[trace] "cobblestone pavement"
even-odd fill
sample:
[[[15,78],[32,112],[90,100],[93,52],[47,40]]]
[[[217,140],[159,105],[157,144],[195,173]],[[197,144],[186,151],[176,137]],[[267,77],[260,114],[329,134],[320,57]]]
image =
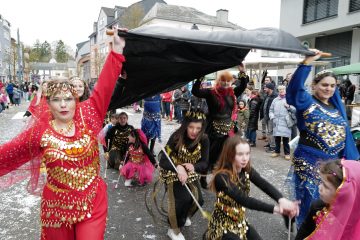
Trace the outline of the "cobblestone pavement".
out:
[[[155,224],[146,210],[144,202],[146,191],[152,187],[152,185],[141,187],[125,188],[121,179],[118,189],[114,188],[118,175],[115,170],[108,170],[107,176],[109,205],[108,218],[105,239],[113,240],[122,239],[134,240],[143,239],[152,239],[161,240],[170,239],[166,236],[167,228],[165,224]],[[39,197],[30,195],[25,191],[26,182],[24,182],[5,190],[0,190],[0,240],[21,239],[39,239]],[[271,158],[269,153],[265,153],[263,146],[263,141],[258,141],[258,146],[252,150],[252,164],[262,175],[284,193],[285,189],[284,181],[290,165],[290,161],[285,161],[283,157]],[[257,230],[264,240],[276,240],[287,239],[287,232],[280,216],[255,211],[247,210],[249,221]],[[16,135],[25,124],[21,119],[11,119],[19,112],[24,112],[27,107],[28,103],[24,103],[18,107],[14,107],[0,114],[0,143],[7,141]],[[201,239],[202,235],[206,228],[207,222],[197,213],[192,220],[192,226],[183,229],[183,233],[186,239]],[[163,144],[165,144],[169,136],[179,125],[173,122],[162,121],[162,134]],[[122,109],[129,113],[129,123],[139,129],[142,113],[134,113],[131,108]],[[213,203],[215,198],[213,193],[209,191],[204,191],[203,195],[205,200],[204,209],[211,212]],[[268,202],[274,202],[253,185],[251,191],[251,196],[261,199]],[[157,153],[159,150],[158,143],[155,148]]]

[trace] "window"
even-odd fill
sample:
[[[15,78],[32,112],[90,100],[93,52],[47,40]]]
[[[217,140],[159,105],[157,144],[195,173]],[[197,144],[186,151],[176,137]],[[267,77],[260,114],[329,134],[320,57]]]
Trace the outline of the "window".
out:
[[[334,16],[336,16],[338,11],[338,0],[304,0],[303,22],[304,24]]]
[[[360,10],[360,0],[350,0],[349,11],[350,12],[352,12]]]

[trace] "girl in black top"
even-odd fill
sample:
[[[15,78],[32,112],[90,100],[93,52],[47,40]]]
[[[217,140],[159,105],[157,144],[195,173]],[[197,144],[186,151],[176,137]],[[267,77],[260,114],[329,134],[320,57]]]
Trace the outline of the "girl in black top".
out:
[[[257,171],[250,166],[250,147],[248,143],[239,136],[236,135],[228,139],[225,143],[214,172],[214,177],[211,183],[211,189],[215,191],[217,198],[211,220],[209,223],[208,229],[204,236],[206,240],[231,239],[262,239],[253,227],[248,224],[245,212],[245,208],[271,213],[286,214],[292,216],[296,215],[298,211],[298,207],[297,203],[284,198],[280,192],[273,186],[259,175]],[[252,197],[249,197],[250,187],[250,182],[253,183],[278,203],[276,205],[263,202]]]
[[[115,169],[119,169],[120,163],[124,160],[125,154],[127,150],[128,144],[128,137],[133,130],[135,130],[133,126],[128,124],[128,115],[124,112],[119,113],[119,122],[108,131],[105,137],[106,142],[107,146],[107,151],[105,157],[108,162],[108,166]]]
[[[190,217],[196,212],[197,208],[190,194],[184,185],[187,184],[193,194],[197,199],[200,205],[204,204],[199,182],[199,177],[198,173],[207,169],[209,153],[209,141],[207,135],[204,134],[205,128],[205,114],[198,112],[187,112],[180,128],[173,133],[166,145],[165,150],[176,167],[176,171],[163,152],[160,156],[159,166],[161,167],[160,174],[160,178],[166,187],[168,198],[168,221],[170,225],[168,232],[168,236],[172,239],[184,240],[185,239],[180,230],[181,227],[191,225]]]

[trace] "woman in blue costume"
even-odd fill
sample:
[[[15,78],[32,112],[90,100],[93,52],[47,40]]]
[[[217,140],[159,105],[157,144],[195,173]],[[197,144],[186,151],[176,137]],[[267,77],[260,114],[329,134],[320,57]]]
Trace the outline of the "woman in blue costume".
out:
[[[345,109],[337,88],[335,76],[331,72],[320,73],[316,75],[312,82],[313,95],[308,93],[304,84],[311,70],[311,63],[321,57],[322,52],[318,50],[314,50],[315,55],[306,57],[296,70],[287,88],[287,92],[286,99],[289,104],[295,106],[297,111],[298,126],[300,133],[300,138],[299,143],[294,153],[293,164],[290,173],[292,185],[296,199],[301,200],[300,213],[296,220],[298,226],[300,226],[309,210],[311,201],[319,198],[318,187],[320,183],[320,177],[317,169],[319,161],[327,161],[342,158],[352,160],[356,160],[360,157],[357,150],[348,125]]]
[[[145,98],[143,117],[141,123],[141,129],[145,134],[150,144],[150,149],[151,153],[155,153],[153,151],[155,143],[156,138],[158,138],[160,142],[161,140],[161,98],[159,94],[152,97]]]

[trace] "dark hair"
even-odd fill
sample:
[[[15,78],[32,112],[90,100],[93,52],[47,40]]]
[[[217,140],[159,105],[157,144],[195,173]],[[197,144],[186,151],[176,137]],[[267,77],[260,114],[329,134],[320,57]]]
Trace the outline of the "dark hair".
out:
[[[122,112],[117,116],[121,117],[119,116],[126,116],[127,120],[128,118],[128,114],[126,112]]]
[[[113,113],[110,115],[110,119],[113,118],[118,119],[119,117],[119,115],[115,113]]]
[[[237,169],[235,167],[234,169],[234,164],[236,153],[236,146],[239,144],[245,144],[249,146],[250,149],[249,143],[238,135],[234,135],[234,136],[227,139],[224,144],[220,155],[217,163],[213,172],[213,176],[214,176],[212,181],[210,184],[211,189],[215,191],[215,185],[214,180],[216,175],[220,173],[224,173],[229,175],[229,178],[232,183],[235,183],[237,179],[238,175]],[[245,172],[249,173],[251,168],[250,162],[250,160],[245,168]]]
[[[134,146],[136,149],[139,148],[141,142],[140,141],[139,133],[138,133],[137,129],[132,129],[129,135],[130,135],[135,138],[135,141]]]
[[[264,82],[266,78],[267,80],[267,78],[271,80],[269,81],[272,82],[272,77],[270,76],[265,76],[264,80]]]
[[[240,99],[238,103],[239,105],[241,101],[244,105],[245,108],[246,106],[246,101],[242,99],[241,100]]]
[[[313,84],[314,85],[315,85],[320,82],[323,78],[328,77],[332,77],[336,80],[334,81],[337,81],[337,79],[335,75],[331,72],[325,72],[323,73],[318,73],[315,77],[312,82]]]
[[[251,86],[250,86],[245,87],[251,91],[253,91],[255,89]]]
[[[324,175],[329,182],[336,188],[338,188],[341,184],[343,180],[343,174],[341,160],[334,160],[336,161],[331,161],[324,163],[323,162],[320,166],[320,173]]]
[[[175,150],[177,151],[179,150],[181,146],[183,146],[185,142],[184,141],[187,136],[187,129],[190,124],[190,123],[195,122],[195,123],[199,122],[202,123],[202,127],[200,132],[199,133],[197,138],[190,144],[189,148],[191,148],[195,146],[200,142],[203,137],[206,127],[206,120],[204,119],[198,119],[194,118],[184,117],[183,121],[181,125],[174,133],[174,142],[176,142]]]
[[[251,93],[257,96],[258,98],[259,96],[259,91],[257,90],[252,90]]]
[[[78,80],[82,82],[84,87],[84,92],[83,94],[79,99],[80,102],[84,101],[88,99],[89,99],[90,95],[90,89],[86,81],[80,78],[76,77],[73,78],[69,81],[74,81]]]

